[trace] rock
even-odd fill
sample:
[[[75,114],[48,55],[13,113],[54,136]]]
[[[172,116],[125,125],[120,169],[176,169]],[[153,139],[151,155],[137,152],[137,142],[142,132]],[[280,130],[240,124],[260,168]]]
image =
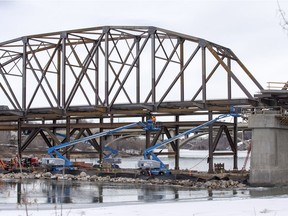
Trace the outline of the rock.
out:
[[[71,174],[65,174],[65,178],[69,180],[76,180],[77,178],[77,177]]]
[[[35,175],[37,174],[33,173],[29,173],[28,175],[26,172],[24,176],[23,174],[23,178],[28,179],[35,179]]]
[[[20,173],[15,173],[14,176],[15,179],[22,179],[22,174]]]
[[[94,175],[93,174],[90,178],[90,181],[97,181],[98,180],[98,176]]]
[[[245,188],[247,186],[245,185],[246,184],[240,183],[236,186],[239,188]]]
[[[40,173],[36,173],[38,174],[35,174],[34,178],[36,179],[40,179],[41,178],[41,174]]]
[[[86,177],[88,175],[84,172],[81,172],[80,174],[80,178]]]
[[[52,174],[51,172],[45,172],[47,173],[43,173],[42,176],[45,178],[51,178]]]
[[[56,178],[59,180],[68,180],[68,177],[65,175],[60,175]]]
[[[58,179],[57,175],[53,175],[49,178],[53,180],[54,180]]]
[[[229,182],[225,180],[221,180],[220,183],[219,188],[224,188],[222,189],[229,187]]]
[[[89,179],[89,177],[87,175],[86,177],[82,177],[77,180],[84,181],[88,181]]]

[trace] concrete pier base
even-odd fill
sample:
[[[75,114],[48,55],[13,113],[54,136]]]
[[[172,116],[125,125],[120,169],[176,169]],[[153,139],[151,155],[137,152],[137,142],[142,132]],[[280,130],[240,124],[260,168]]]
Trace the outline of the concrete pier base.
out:
[[[281,115],[274,113],[269,114],[255,114],[250,116],[249,119],[248,127],[252,129],[252,145],[251,158],[250,175],[249,182],[253,185],[272,185],[288,185],[288,125],[283,123]]]

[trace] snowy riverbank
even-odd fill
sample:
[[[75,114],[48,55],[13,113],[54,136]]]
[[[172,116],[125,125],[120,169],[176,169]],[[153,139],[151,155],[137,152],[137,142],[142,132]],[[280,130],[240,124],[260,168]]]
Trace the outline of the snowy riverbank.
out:
[[[229,200],[229,199],[213,201],[214,200],[206,201],[198,201],[154,203],[119,205],[112,206],[110,205],[103,205],[96,207],[93,205],[63,205],[61,210],[61,205],[47,207],[46,205],[28,206],[28,211],[25,210],[25,206],[12,207],[3,209],[4,206],[0,206],[0,215],[11,216],[24,216],[28,215],[32,216],[39,215],[44,216],[59,215],[64,216],[105,215],[130,216],[145,216],[149,215],[166,216],[173,216],[181,214],[184,214],[196,216],[223,216],[227,215],[240,216],[259,216],[257,215],[266,216],[284,216],[288,215],[288,196],[283,197],[256,199],[249,199]]]

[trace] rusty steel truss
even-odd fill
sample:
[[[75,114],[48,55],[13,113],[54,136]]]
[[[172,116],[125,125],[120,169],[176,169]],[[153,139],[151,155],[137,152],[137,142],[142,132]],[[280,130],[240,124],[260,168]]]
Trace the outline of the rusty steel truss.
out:
[[[46,140],[47,146],[59,143],[53,135],[57,128],[64,128],[69,135],[76,127],[80,131],[86,128],[98,128],[102,130],[109,127],[116,127],[115,118],[124,117],[139,117],[143,119],[152,114],[159,116],[175,116],[175,127],[182,127],[178,116],[185,115],[204,114],[212,118],[212,114],[229,112],[230,106],[258,104],[249,89],[252,86],[261,91],[262,87],[231,49],[203,39],[151,26],[104,26],[25,36],[0,43],[0,92],[1,100],[0,121],[5,123],[0,129],[17,130],[21,138],[21,131],[29,129],[35,136],[39,132],[44,137],[48,134],[52,139],[54,144]],[[83,118],[93,118],[99,120],[97,124],[79,124]],[[19,137],[19,153],[25,150],[33,136],[30,136],[29,141],[23,143]],[[42,123],[28,124],[36,120]],[[105,124],[104,118],[109,119],[109,123]],[[5,122],[17,122],[8,125]],[[64,120],[64,124],[58,122]],[[97,147],[98,151],[102,149]]]

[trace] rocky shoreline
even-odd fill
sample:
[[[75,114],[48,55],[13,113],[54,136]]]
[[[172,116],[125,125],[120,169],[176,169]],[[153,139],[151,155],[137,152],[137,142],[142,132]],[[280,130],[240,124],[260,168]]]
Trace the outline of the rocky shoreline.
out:
[[[58,181],[83,181],[117,183],[136,184],[159,185],[165,185],[183,187],[188,187],[194,189],[218,189],[241,188],[245,188],[247,185],[243,182],[226,177],[222,178],[215,176],[209,179],[205,179],[194,176],[186,179],[182,177],[170,176],[147,176],[135,175],[134,177],[130,177],[112,176],[108,174],[96,175],[90,175],[85,172],[81,172],[81,173],[77,175],[67,174],[54,174],[50,172],[35,172],[31,173],[0,173],[0,181],[10,180],[33,179],[53,180]]]

